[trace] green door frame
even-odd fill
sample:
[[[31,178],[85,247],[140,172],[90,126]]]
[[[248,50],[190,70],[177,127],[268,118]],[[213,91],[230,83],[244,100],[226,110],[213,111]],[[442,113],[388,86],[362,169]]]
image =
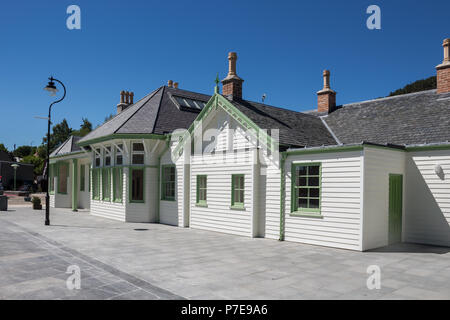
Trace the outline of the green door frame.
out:
[[[389,244],[397,243],[402,241],[402,223],[403,201],[403,175],[399,174],[389,174],[389,229],[388,233],[389,237]]]

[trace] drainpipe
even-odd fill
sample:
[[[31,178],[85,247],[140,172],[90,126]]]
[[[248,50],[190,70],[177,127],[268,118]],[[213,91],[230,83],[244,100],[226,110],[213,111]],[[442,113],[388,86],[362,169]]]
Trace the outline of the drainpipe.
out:
[[[157,205],[156,218],[156,222],[159,223],[160,221],[160,193],[161,169],[161,158],[164,154],[169,148],[170,142],[170,136],[169,134],[166,138],[166,145],[165,147],[158,157],[158,172],[157,191]]]
[[[287,157],[287,152],[281,152],[280,157],[281,155],[280,162],[280,173],[281,177],[280,186],[280,235],[279,239],[280,241],[284,241],[285,235],[285,198],[286,192],[285,185],[286,187],[285,170],[285,161]]]

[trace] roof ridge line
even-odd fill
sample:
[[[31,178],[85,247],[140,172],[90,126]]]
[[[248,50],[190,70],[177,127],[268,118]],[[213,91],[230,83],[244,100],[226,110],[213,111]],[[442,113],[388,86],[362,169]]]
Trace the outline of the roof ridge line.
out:
[[[159,102],[157,111],[151,132],[154,133],[154,132],[159,115],[161,106],[162,100],[163,99],[165,90],[165,86],[162,86],[162,90],[161,97]]]
[[[117,128],[114,132],[115,133],[121,129],[137,112],[147,104],[149,100],[155,96],[161,89],[161,86],[158,90],[154,91],[152,95],[136,110]]]

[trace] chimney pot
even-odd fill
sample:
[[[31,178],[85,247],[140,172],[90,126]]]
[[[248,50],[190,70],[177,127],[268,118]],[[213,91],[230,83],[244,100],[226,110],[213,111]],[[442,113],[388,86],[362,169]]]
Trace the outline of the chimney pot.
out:
[[[335,111],[334,110],[336,106],[336,92],[330,88],[330,71],[328,70],[324,70],[323,73],[323,89],[317,92],[318,98],[318,112],[326,112],[331,113],[329,112]]]
[[[244,80],[237,76],[236,71],[236,66],[237,56],[236,52],[229,52],[228,57],[229,65],[229,69],[228,74],[226,78],[222,80],[223,87],[222,91],[223,95],[229,98],[238,100],[242,99],[242,84]]]
[[[131,91],[129,95],[130,97],[130,104],[131,104],[135,103],[133,102],[134,98],[134,93],[132,92]]]
[[[443,61],[440,65],[436,66],[437,74],[437,92],[438,94],[442,93],[446,93],[450,92],[450,38],[448,38],[443,40],[443,44],[442,45],[444,49],[444,54]]]
[[[168,87],[171,87],[169,88],[173,87],[173,80],[168,80]]]
[[[174,88],[177,89],[178,89],[179,83],[178,82],[174,82],[173,85]]]

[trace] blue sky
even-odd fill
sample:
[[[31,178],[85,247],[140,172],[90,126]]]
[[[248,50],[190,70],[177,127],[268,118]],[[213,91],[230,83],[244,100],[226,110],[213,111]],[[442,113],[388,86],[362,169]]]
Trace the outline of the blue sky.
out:
[[[222,79],[227,73],[227,52],[234,51],[238,52],[237,74],[244,79],[243,95],[245,99],[259,101],[263,93],[267,94],[266,103],[299,111],[314,109],[316,105],[316,92],[322,88],[322,69],[331,69],[331,85],[338,93],[336,103],[340,104],[380,97],[412,81],[435,75],[434,67],[442,61],[442,40],[450,35],[450,1],[355,1],[263,1],[243,0],[211,1],[137,1],[32,0],[3,2],[0,11],[0,34],[2,41],[0,65],[1,110],[0,141],[12,150],[13,145],[40,144],[46,131],[46,122],[33,116],[45,116],[52,98],[42,89],[50,75],[62,80],[68,88],[67,98],[55,107],[52,115],[55,123],[67,118],[71,127],[78,130],[82,117],[86,117],[95,125],[102,123],[106,116],[115,111],[121,89],[135,91],[135,101],[171,79],[180,82],[180,88],[212,94],[216,72]],[[71,3],[81,7],[81,30],[68,30],[66,26],[67,8]],[[366,9],[371,3],[381,7],[381,30],[368,30]]]

